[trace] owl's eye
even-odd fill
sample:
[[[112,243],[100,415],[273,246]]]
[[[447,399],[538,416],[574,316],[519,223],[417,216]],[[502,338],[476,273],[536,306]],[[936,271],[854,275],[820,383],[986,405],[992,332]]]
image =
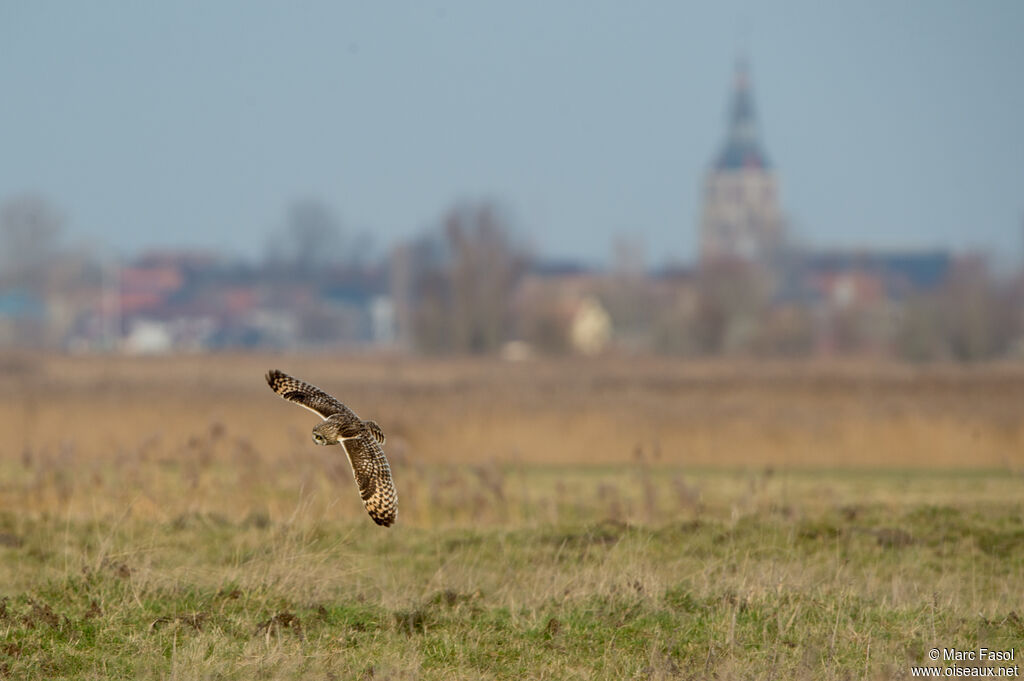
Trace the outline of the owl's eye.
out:
[[[316,444],[324,444],[326,441],[324,437],[318,433],[313,433],[313,439]]]

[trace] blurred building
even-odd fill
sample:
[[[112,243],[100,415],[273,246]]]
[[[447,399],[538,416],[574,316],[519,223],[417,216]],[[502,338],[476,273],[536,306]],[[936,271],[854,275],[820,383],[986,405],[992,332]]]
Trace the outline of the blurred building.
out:
[[[950,273],[954,260],[948,251],[941,250],[898,251],[839,250],[810,253],[803,257],[800,263],[805,277],[805,283],[817,297],[842,308],[854,304],[873,304],[887,300],[902,301],[912,294],[935,290],[942,285]]]
[[[702,265],[731,259],[765,264],[771,260],[781,245],[784,230],[783,217],[778,198],[778,180],[760,141],[747,64],[742,58],[737,64],[729,113],[727,136],[707,175],[704,186],[703,205],[700,227],[700,257]]]

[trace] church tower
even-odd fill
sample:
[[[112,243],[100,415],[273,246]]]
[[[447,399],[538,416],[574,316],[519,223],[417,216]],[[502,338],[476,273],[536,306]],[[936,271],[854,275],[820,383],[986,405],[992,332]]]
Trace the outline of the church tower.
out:
[[[734,86],[729,114],[726,140],[709,171],[704,185],[703,208],[700,226],[700,264],[737,260],[751,263],[770,264],[783,242],[783,218],[778,199],[777,179],[759,139],[747,65],[741,58],[737,63]]]

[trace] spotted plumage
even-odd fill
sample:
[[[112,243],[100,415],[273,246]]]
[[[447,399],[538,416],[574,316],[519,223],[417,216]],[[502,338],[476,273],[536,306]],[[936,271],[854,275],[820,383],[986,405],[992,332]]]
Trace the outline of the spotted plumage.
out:
[[[267,384],[280,396],[316,413],[325,420],[314,427],[312,435],[317,445],[341,444],[352,467],[354,477],[367,512],[378,525],[389,526],[394,522],[397,512],[397,495],[393,482],[389,465],[382,448],[385,441],[384,433],[376,422],[360,420],[352,410],[336,399],[316,387],[288,375],[278,370],[271,370],[266,375]]]

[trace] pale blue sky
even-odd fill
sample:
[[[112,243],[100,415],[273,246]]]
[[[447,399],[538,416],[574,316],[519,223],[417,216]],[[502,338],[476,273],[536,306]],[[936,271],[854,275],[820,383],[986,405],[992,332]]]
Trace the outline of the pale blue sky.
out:
[[[937,2],[511,2],[361,3],[329,2],[39,2],[0,0],[0,201],[28,190],[44,195],[63,211],[71,238],[98,240],[127,255],[154,246],[210,247],[257,257],[293,199],[315,196],[331,205],[351,230],[372,232],[380,248],[431,226],[456,199],[494,197],[511,210],[523,235],[539,254],[605,261],[617,234],[640,238],[650,265],[694,258],[700,180],[721,141],[735,57],[746,46],[765,148],[781,174],[783,206],[803,238],[821,246],[941,246],[997,250],[1005,260],[1020,258],[1024,212],[1024,1]]]

